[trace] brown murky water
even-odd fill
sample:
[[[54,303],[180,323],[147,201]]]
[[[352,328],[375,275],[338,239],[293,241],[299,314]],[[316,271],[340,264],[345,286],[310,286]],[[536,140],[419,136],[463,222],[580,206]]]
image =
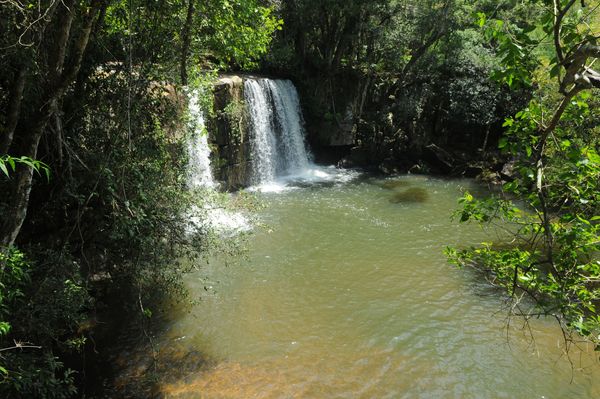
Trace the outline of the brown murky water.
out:
[[[365,180],[324,187],[304,187],[276,193],[259,194],[269,206],[258,216],[264,225],[251,237],[249,259],[230,266],[215,262],[187,280],[191,291],[204,293],[198,306],[174,320],[159,341],[162,347],[177,347],[180,353],[201,353],[215,362],[210,366],[194,368],[190,361],[173,361],[162,373],[161,393],[167,397],[200,398],[600,398],[600,368],[591,348],[571,349],[569,362],[559,329],[552,320],[537,319],[530,322],[533,339],[517,318],[508,327],[502,294],[486,285],[472,270],[457,270],[448,265],[442,251],[446,245],[466,245],[496,238],[474,226],[459,226],[448,219],[463,188],[477,189],[469,182],[405,176],[392,180]]]

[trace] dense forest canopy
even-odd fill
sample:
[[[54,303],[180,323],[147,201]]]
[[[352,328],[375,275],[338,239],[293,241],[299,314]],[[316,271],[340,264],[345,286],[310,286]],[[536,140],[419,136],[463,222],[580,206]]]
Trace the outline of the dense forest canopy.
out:
[[[310,121],[317,129],[327,126],[339,127],[345,124],[348,114],[356,121],[356,128],[339,128],[348,143],[356,142],[367,164],[377,163],[409,166],[419,161],[426,145],[432,142],[449,147],[456,143],[458,149],[471,146],[486,147],[490,135],[497,139],[504,116],[512,114],[527,102],[528,90],[512,91],[490,78],[490,74],[499,66],[500,58],[495,45],[487,40],[476,23],[476,12],[491,14],[510,20],[532,19],[537,8],[521,2],[497,1],[378,1],[322,2],[299,1],[284,3],[282,10],[285,26],[266,58],[266,68],[295,75],[305,98],[313,100],[306,106]],[[318,137],[321,142],[327,142],[330,137]]]
[[[513,170],[498,199],[479,201],[466,193],[459,219],[489,223],[500,217],[520,226],[513,248],[489,246],[463,251],[448,249],[453,261],[491,271],[494,283],[505,286],[516,300],[529,295],[537,304],[534,311],[519,309],[521,313],[554,315],[564,326],[596,340],[600,328],[599,301],[600,157],[598,91],[600,76],[594,63],[599,56],[600,3],[596,1],[554,0],[372,0],[177,0],[162,2],[139,0],[7,0],[0,3],[0,323],[0,395],[11,397],[71,397],[83,383],[83,353],[94,346],[91,337],[96,316],[113,308],[127,308],[144,322],[152,313],[144,304],[152,298],[182,294],[181,276],[190,266],[180,260],[230,248],[206,231],[188,232],[189,209],[209,194],[186,189],[185,89],[210,86],[216,73],[242,70],[293,77],[302,94],[310,140],[315,146],[352,146],[350,164],[376,167],[384,171],[403,171],[416,164],[421,171],[462,172],[475,163],[479,172],[497,175],[508,160]],[[452,154],[453,162],[425,163],[439,145]],[[514,198],[526,205],[514,206]]]

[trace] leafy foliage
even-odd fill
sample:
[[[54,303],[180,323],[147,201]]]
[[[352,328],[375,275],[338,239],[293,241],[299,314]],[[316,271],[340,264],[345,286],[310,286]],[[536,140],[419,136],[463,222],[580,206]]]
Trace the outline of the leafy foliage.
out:
[[[82,317],[81,308],[89,299],[87,293],[81,285],[81,280],[77,281],[71,280],[78,269],[71,268],[69,277],[54,268],[51,258],[35,271],[31,262],[25,259],[24,253],[10,247],[5,253],[0,254],[0,266],[2,270],[0,277],[0,324],[0,370],[1,374],[0,393],[7,397],[26,397],[30,395],[41,397],[70,397],[75,391],[73,372],[65,367],[52,353],[51,349],[57,339],[65,349],[77,349],[68,337],[73,333]],[[34,300],[36,296],[46,299],[41,302]]]
[[[196,264],[188,260],[208,256],[212,251],[235,252],[237,248],[232,241],[218,236],[206,225],[190,226],[189,219],[205,219],[202,204],[212,193],[187,189],[187,132],[185,120],[186,100],[179,85],[189,71],[190,88],[210,85],[218,68],[250,68],[267,49],[273,33],[282,25],[270,7],[257,0],[168,1],[71,1],[5,2],[0,9],[0,108],[0,192],[7,193],[0,198],[0,243],[14,243],[18,248],[1,244],[0,344],[5,350],[0,351],[0,397],[72,397],[85,380],[81,369],[83,354],[89,359],[105,348],[96,347],[91,335],[107,326],[108,315],[125,313],[143,329],[153,312],[151,304],[172,297],[185,301],[186,293],[180,278]],[[198,90],[204,93],[201,103],[210,109],[210,90]],[[4,231],[4,221],[9,219],[17,221]]]
[[[493,12],[498,16],[514,15],[510,21],[530,18],[523,10],[528,8],[509,1],[494,2],[487,0],[469,1],[453,0],[403,1],[303,1],[282,1],[281,11],[286,23],[281,33],[277,35],[273,50],[267,58],[266,68],[294,74],[302,92],[310,130],[315,131],[315,141],[326,144],[339,136],[355,138],[354,142],[367,157],[365,161],[369,165],[384,161],[403,168],[411,166],[421,158],[424,147],[432,143],[478,156],[476,149],[493,146],[499,135],[501,122],[505,116],[518,110],[528,98],[530,88],[512,92],[489,76],[504,56],[501,49],[491,43],[473,20],[473,14]]]
[[[222,60],[226,65],[234,61],[244,69],[256,67],[256,60],[267,52],[273,32],[282,28],[283,21],[273,16],[272,8],[261,6],[257,0],[234,0],[224,1],[200,2],[199,14],[210,16],[196,27],[200,29],[207,29],[211,30],[211,35],[198,35],[197,38],[205,38],[205,40],[200,40],[195,44],[199,51],[209,49],[217,59]]]
[[[520,314],[527,316],[541,314],[554,316],[567,330],[575,331],[596,343],[600,343],[600,285],[600,154],[600,142],[594,128],[598,121],[597,104],[591,91],[590,81],[573,76],[573,64],[564,65],[566,54],[575,54],[585,46],[585,42],[595,43],[597,34],[590,31],[597,5],[588,13],[571,2],[542,2],[553,7],[540,14],[537,25],[528,26],[515,35],[507,33],[514,29],[494,21],[487,36],[497,41],[504,50],[503,64],[507,66],[493,76],[512,87],[532,84],[537,87],[535,96],[526,107],[504,122],[506,133],[499,143],[500,149],[514,157],[514,179],[504,184],[502,196],[480,201],[467,194],[461,200],[463,209],[458,212],[461,222],[472,221],[483,223],[510,223],[514,225],[513,244],[506,246],[486,245],[465,250],[447,249],[451,261],[459,265],[472,265],[489,273],[494,283],[506,288],[513,298]],[[593,75],[591,56],[577,58],[579,73]],[[555,35],[554,47],[544,47],[544,42],[535,38],[537,31]],[[530,306],[520,306],[522,297],[528,297]],[[481,16],[480,25],[485,26],[485,17]],[[524,51],[523,43],[530,46]]]
[[[39,160],[35,160],[25,156],[18,158],[13,157],[8,155],[3,155],[5,156],[0,157],[0,170],[6,177],[10,177],[10,171],[15,172],[17,164],[22,164],[26,165],[30,167],[37,172],[43,171],[45,174],[47,179],[50,180],[50,171],[49,166]]]

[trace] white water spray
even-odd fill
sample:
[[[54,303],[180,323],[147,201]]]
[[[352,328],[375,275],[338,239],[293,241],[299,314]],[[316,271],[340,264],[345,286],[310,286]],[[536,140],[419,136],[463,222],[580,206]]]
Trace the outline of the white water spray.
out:
[[[192,135],[188,143],[188,154],[189,158],[188,175],[188,184],[190,188],[199,188],[201,187],[214,188],[216,185],[212,175],[210,164],[210,148],[208,144],[208,135],[205,128],[205,122],[203,113],[199,103],[199,93],[195,90],[189,97],[189,111],[191,118],[190,125]]]
[[[199,101],[200,92],[194,91],[189,96],[190,129],[192,135],[188,143],[188,154],[189,158],[188,171],[188,186],[192,189],[209,189],[213,194],[207,193],[203,205],[196,206],[191,210],[190,219],[191,224],[196,228],[213,230],[224,236],[231,236],[244,231],[250,230],[251,226],[247,218],[241,213],[224,208],[213,190],[217,187],[211,171],[210,158],[211,151],[208,142],[208,133],[206,132],[204,116]]]
[[[265,184],[273,181],[278,177],[299,174],[308,169],[311,164],[310,157],[305,144],[303,123],[297,91],[294,86],[289,80],[247,79],[244,85],[245,99],[249,110],[253,160],[252,167],[252,179],[254,184]]]

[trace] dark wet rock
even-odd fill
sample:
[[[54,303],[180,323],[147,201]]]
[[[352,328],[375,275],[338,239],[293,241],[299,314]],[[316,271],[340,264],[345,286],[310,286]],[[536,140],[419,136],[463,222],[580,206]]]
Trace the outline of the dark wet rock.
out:
[[[408,173],[415,174],[419,174],[424,173],[423,167],[419,164],[414,164],[408,169]]]
[[[429,195],[426,189],[418,187],[413,187],[401,192],[395,193],[390,200],[391,203],[399,204],[404,203],[421,203],[427,201],[429,197]]]
[[[401,169],[398,163],[393,157],[389,157],[389,158],[384,159],[382,163],[378,166],[379,171],[385,174],[391,175],[394,174],[400,173],[400,169]]]
[[[352,164],[348,158],[344,157],[337,162],[336,165],[337,168],[348,168],[352,167]]]
[[[334,181],[320,181],[316,182],[312,181],[298,181],[290,184],[290,186],[295,187],[309,189],[317,190],[323,188],[327,188],[334,187],[337,183]]]
[[[248,185],[250,181],[250,172],[251,154],[247,127],[248,121],[245,113],[241,112],[233,118],[226,110],[233,104],[244,104],[244,76],[222,76],[215,84],[213,88],[215,117],[208,121],[209,142],[212,146],[211,161],[216,179],[221,181],[225,190],[234,190]]]
[[[389,168],[389,167],[387,164],[383,163],[378,166],[378,171],[384,174],[389,175],[393,174],[394,173],[393,169]]]
[[[466,166],[464,171],[463,174],[465,177],[474,178],[479,176],[483,173],[484,169],[483,167],[474,165],[469,165],[467,166]]]
[[[451,173],[455,167],[456,162],[453,156],[449,152],[438,146],[434,144],[430,144],[424,148],[423,153],[423,160],[432,167],[435,171],[446,174]]]
[[[349,156],[347,158],[347,164],[351,166],[356,166],[367,165],[369,162],[369,155],[368,150],[363,147],[357,146],[351,148]]]

